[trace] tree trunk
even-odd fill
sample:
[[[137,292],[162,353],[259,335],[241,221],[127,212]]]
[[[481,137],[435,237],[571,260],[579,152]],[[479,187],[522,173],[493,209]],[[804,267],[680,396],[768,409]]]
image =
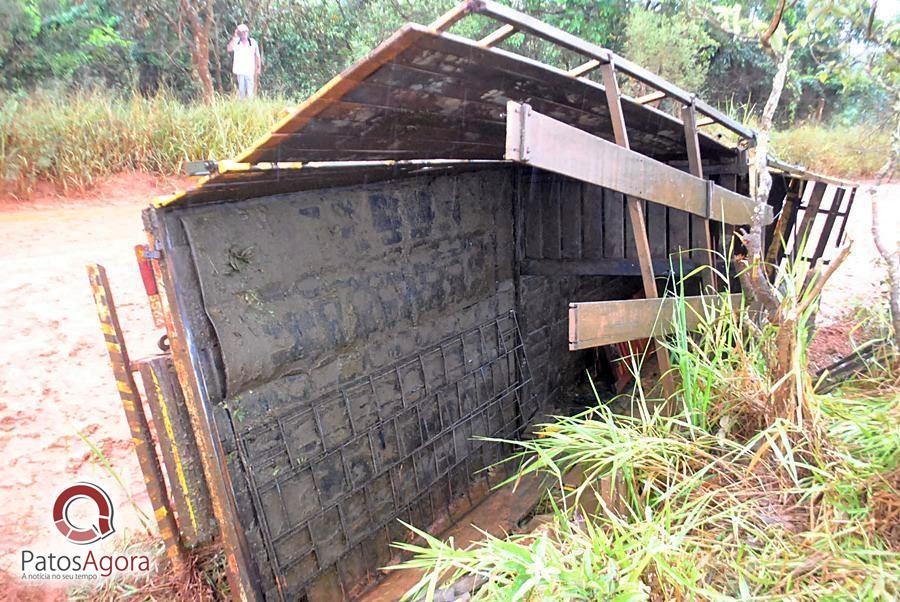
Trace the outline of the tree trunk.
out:
[[[211,3],[186,0],[181,0],[181,10],[189,25],[191,33],[191,46],[190,50],[194,71],[201,89],[203,99],[208,102],[214,98],[214,87],[209,65],[209,49],[210,35],[213,25],[213,12]]]

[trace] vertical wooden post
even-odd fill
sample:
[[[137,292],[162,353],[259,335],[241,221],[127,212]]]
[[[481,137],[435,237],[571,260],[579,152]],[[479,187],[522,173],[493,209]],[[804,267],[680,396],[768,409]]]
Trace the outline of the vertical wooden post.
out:
[[[700,178],[704,178],[699,142],[695,107],[693,103],[683,106],[681,111],[685,134],[689,169],[692,175]],[[692,216],[692,228],[700,228],[700,234],[698,238],[705,248],[700,252],[704,262],[710,267],[703,275],[704,284],[714,290],[717,288],[717,279],[714,272],[715,266],[713,247],[708,216],[704,217]]]
[[[148,422],[135,383],[105,268],[98,264],[88,264],[87,271],[97,311],[117,386],[131,432],[134,448],[137,455],[160,534],[164,541],[167,556],[178,572],[185,566],[182,546],[174,516],[169,505],[162,472],[154,447]]]
[[[659,297],[652,265],[651,255],[643,209],[639,199],[629,196],[627,200],[627,206],[633,230],[645,295],[646,299]],[[621,102],[614,64],[610,61],[600,67],[616,143],[620,146],[630,148]],[[670,372],[671,366],[667,351],[657,343],[654,343],[664,393],[667,398],[674,394],[674,383]]]

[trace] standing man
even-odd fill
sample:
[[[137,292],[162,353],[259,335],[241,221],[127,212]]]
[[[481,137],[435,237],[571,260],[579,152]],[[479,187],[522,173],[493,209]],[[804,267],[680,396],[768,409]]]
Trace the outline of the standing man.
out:
[[[240,24],[236,29],[233,37],[227,45],[227,51],[233,54],[233,72],[236,76],[239,98],[243,99],[252,98],[254,95],[256,80],[261,70],[262,61],[257,42],[249,34],[249,27],[245,24]]]

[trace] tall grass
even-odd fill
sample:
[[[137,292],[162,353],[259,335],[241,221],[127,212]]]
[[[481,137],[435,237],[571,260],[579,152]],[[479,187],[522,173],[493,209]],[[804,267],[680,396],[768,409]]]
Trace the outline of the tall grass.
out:
[[[843,126],[830,126],[806,124],[789,129],[773,132],[772,139],[773,150],[776,155],[787,162],[803,166],[813,171],[838,177],[851,178],[872,178],[884,163],[890,149],[890,129],[865,125]]]
[[[127,170],[141,170],[153,173],[174,174],[183,160],[220,159],[231,158],[270,128],[288,103],[283,99],[261,99],[245,102],[220,96],[209,104],[185,104],[166,92],[148,99],[137,95],[125,96],[99,90],[62,94],[0,95],[0,174],[5,188],[17,191],[26,190],[40,180],[56,183],[65,190],[89,186],[100,177]]]
[[[535,439],[511,442],[518,450],[509,460],[519,467],[510,482],[531,471],[551,475],[558,483],[549,493],[551,511],[537,530],[501,538],[488,536],[464,550],[416,529],[417,542],[395,544],[412,556],[395,568],[424,571],[408,598],[446,599],[447,585],[468,578],[466,593],[478,600],[752,600],[894,600],[900,598],[900,490],[900,392],[869,374],[865,384],[851,381],[827,395],[815,395],[803,360],[808,331],[801,323],[797,364],[804,403],[803,415],[760,425],[751,414],[755,404],[772,390],[764,359],[773,335],[754,321],[747,306],[730,306],[723,297],[723,303],[703,309],[698,330],[689,334],[676,314],[676,334],[667,341],[681,386],[667,412],[646,402],[639,382],[631,396],[632,415],[615,415],[599,403],[580,414],[539,426]],[[784,290],[805,279],[802,271],[785,270],[778,280]],[[808,292],[802,285],[786,296],[791,304]],[[573,487],[572,475],[582,475]]]

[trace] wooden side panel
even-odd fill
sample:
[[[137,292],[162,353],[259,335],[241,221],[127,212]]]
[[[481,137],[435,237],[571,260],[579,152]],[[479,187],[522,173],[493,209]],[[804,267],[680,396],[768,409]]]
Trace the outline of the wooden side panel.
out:
[[[678,306],[675,298],[623,300],[598,302],[572,303],[569,307],[569,350],[577,350],[644,338],[663,336],[673,331],[673,319]],[[685,298],[685,318],[688,329],[695,329],[705,308],[721,304],[722,298],[717,296],[696,296]],[[740,303],[741,294],[731,294],[731,302],[734,306]]]
[[[605,257],[616,258],[625,257],[625,236],[626,228],[624,204],[624,196],[620,193],[604,188],[603,197],[603,219],[604,231],[603,248]]]
[[[582,204],[583,210],[582,226],[583,230],[583,244],[581,256],[587,259],[595,259],[603,257],[605,245],[604,228],[605,224],[604,217],[604,189],[586,183],[583,188]]]

